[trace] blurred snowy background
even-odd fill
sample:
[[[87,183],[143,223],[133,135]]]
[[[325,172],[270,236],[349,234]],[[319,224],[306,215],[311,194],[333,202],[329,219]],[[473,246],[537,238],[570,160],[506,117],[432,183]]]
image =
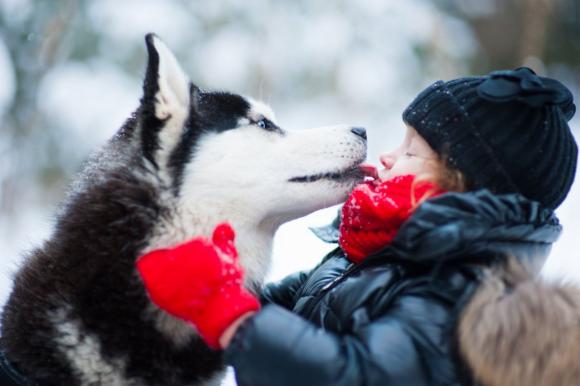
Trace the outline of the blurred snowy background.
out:
[[[0,273],[0,305],[10,292],[10,276],[24,253],[49,235],[57,205],[82,160],[116,131],[138,104],[145,65],[144,34],[156,31],[174,51],[193,81],[204,88],[231,90],[270,102],[282,127],[294,130],[339,123],[349,123],[367,128],[370,142],[369,161],[376,163],[378,154],[396,145],[403,135],[401,111],[420,90],[433,81],[527,65],[541,74],[556,77],[571,87],[577,99],[580,95],[580,0],[392,0],[324,1],[308,0],[274,1],[98,0],[0,0]],[[312,267],[330,248],[311,235],[307,228],[332,221],[337,209],[332,207],[283,226],[276,236],[271,281],[294,271]],[[565,230],[543,272],[549,277],[580,280],[580,182],[576,183],[566,203],[557,210]],[[580,138],[580,116],[572,122],[576,138]]]

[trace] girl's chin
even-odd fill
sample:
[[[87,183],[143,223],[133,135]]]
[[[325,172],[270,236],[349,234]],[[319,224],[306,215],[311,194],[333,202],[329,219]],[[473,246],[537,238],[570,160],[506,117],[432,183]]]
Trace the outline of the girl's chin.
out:
[[[379,171],[378,173],[378,177],[376,179],[377,182],[384,182],[396,176],[391,174],[387,172],[383,172]]]

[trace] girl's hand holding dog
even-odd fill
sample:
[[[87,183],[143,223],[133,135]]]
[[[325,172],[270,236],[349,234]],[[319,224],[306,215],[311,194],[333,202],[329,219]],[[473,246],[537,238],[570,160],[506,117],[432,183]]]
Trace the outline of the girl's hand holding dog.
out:
[[[171,248],[155,250],[140,257],[137,262],[137,267],[151,300],[162,309],[171,314],[194,324],[200,335],[211,348],[221,349],[220,339],[226,330],[243,316],[260,309],[260,303],[252,294],[243,287],[243,271],[238,262],[238,254],[234,244],[235,233],[229,224],[223,223],[216,227],[211,240],[204,237],[197,237],[185,243]]]

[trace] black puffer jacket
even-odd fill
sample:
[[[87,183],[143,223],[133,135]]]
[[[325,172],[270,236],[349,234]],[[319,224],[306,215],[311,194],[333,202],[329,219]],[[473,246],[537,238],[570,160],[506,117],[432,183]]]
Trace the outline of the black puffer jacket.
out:
[[[351,264],[338,249],[332,252],[313,271],[291,275],[278,283],[267,285],[262,295],[265,305],[261,311],[243,323],[226,352],[226,360],[234,366],[239,384],[256,386],[391,385],[461,385],[472,384],[469,373],[463,371],[455,343],[455,327],[462,310],[478,286],[483,269],[503,260],[508,255],[534,263],[542,263],[561,229],[556,216],[535,203],[516,195],[495,196],[486,191],[464,193],[450,193],[423,203],[403,226],[390,246],[358,265]],[[336,242],[337,232],[336,227],[326,229],[325,241]]]

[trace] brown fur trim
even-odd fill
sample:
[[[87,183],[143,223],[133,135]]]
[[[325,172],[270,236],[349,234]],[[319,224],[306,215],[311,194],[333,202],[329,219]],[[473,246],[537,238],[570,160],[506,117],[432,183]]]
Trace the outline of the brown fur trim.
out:
[[[458,326],[460,352],[476,378],[486,386],[504,386],[509,385],[532,386],[580,386],[580,289],[571,285],[551,284],[534,277],[513,259],[500,269],[490,273],[464,310]]]

